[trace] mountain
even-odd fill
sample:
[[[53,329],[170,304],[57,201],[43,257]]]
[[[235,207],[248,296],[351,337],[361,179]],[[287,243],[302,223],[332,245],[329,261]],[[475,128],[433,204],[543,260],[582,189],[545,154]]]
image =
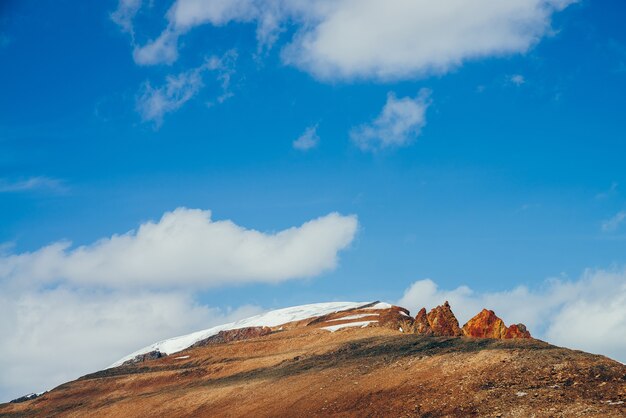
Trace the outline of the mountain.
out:
[[[461,327],[447,302],[427,312],[422,308],[414,319],[405,308],[379,302],[365,303],[344,302],[307,305],[279,310],[153,344],[124,357],[106,369],[64,384],[39,396],[28,396],[0,406],[0,416],[117,416],[130,417],[163,416],[401,416],[436,417],[490,416],[494,417],[561,416],[626,417],[626,366],[605,357],[557,347],[533,338],[522,323],[508,326],[492,311],[485,309]]]

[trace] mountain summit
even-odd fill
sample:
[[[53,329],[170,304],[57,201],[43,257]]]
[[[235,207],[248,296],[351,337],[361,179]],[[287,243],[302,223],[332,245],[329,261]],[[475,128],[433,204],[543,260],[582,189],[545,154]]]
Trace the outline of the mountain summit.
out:
[[[342,328],[355,327],[382,327],[406,333],[414,333],[422,335],[445,336],[465,336],[475,338],[492,338],[499,339],[532,338],[523,323],[507,328],[501,319],[492,311],[484,309],[461,328],[448,302],[434,308],[427,314],[425,308],[419,311],[416,318],[412,318],[407,309],[378,301],[360,303],[348,302],[322,303],[285,308],[178,337],[161,341],[141,349],[122,358],[109,367],[115,367],[128,363],[135,363],[176,353],[185,349],[215,342],[226,342],[256,337],[291,328],[318,326],[326,324],[320,328],[333,332]]]
[[[424,307],[413,318],[407,309],[380,302],[340,302],[306,305],[282,309],[187,335],[158,342],[125,356],[108,368],[62,385],[40,396],[28,396],[0,406],[0,416],[116,416],[133,417],[156,416],[453,416],[577,416],[626,417],[626,366],[604,357],[557,347],[532,338],[522,324],[507,326],[492,310],[483,310],[461,328],[448,302],[427,312]]]

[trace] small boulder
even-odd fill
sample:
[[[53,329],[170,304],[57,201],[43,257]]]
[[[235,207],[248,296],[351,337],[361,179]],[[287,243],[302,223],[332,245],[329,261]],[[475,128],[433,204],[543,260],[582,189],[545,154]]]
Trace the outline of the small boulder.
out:
[[[520,323],[521,324],[514,324],[507,328],[505,335],[503,338],[507,339],[524,338],[528,339],[532,337],[530,333],[527,329],[525,325]]]
[[[155,360],[166,356],[167,354],[163,353],[158,350],[154,350],[144,354],[140,354],[129,360],[123,363],[122,366],[129,365],[137,364],[138,363],[142,363],[146,361]]]
[[[9,403],[20,403],[32,400],[37,398],[43,394],[43,393],[38,394],[34,393],[30,393],[32,394],[25,395],[16,399],[10,401]]]

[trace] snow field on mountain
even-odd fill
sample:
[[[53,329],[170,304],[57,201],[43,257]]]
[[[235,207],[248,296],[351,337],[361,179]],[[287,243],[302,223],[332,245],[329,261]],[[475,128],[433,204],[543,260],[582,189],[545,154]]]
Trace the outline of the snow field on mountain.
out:
[[[145,347],[126,356],[109,366],[109,368],[120,366],[125,362],[143,354],[156,351],[169,355],[183,350],[202,340],[217,334],[222,331],[253,327],[273,327],[292,322],[326,315],[337,312],[362,308],[372,304],[373,302],[329,302],[304,305],[275,310],[238,321],[217,326],[204,330],[181,336],[160,341]],[[389,304],[378,303],[365,309],[385,309]]]

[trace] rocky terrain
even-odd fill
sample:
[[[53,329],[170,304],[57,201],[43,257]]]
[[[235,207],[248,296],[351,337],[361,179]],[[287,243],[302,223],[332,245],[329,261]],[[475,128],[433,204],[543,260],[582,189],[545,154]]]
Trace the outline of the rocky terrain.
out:
[[[533,339],[522,323],[507,327],[493,311],[483,310],[460,328],[448,302],[427,312],[422,308],[414,318],[405,308],[379,303],[329,305],[310,305],[282,310],[224,326],[156,343],[124,358],[111,367],[62,385],[38,397],[23,398],[18,402],[0,405],[0,416],[71,416],[76,417],[99,416],[336,416],[485,417],[626,417],[626,366],[604,357],[558,347]]]

